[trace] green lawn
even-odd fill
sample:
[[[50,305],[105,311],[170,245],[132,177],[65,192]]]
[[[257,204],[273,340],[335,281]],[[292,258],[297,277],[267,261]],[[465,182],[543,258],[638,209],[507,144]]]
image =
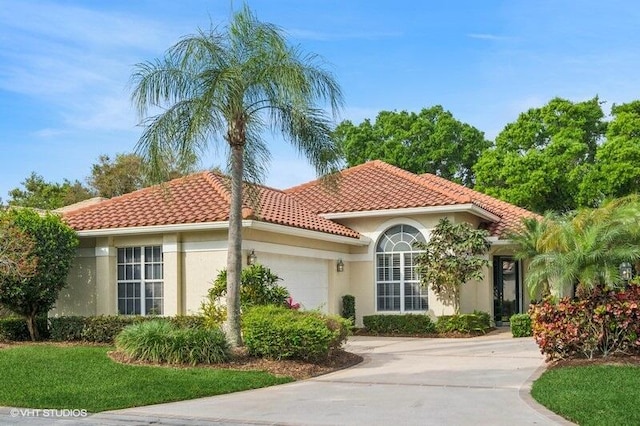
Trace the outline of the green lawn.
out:
[[[16,346],[0,350],[0,369],[1,375],[0,406],[37,408],[82,409],[93,412],[182,400],[227,393],[285,383],[293,379],[276,377],[264,372],[236,371],[222,369],[194,368],[177,368],[121,365],[110,360],[106,353],[113,348],[89,346],[73,346],[63,347],[52,345],[41,344]]]
[[[533,384],[532,395],[536,400],[551,410],[568,419],[581,425],[640,425],[640,366],[593,365],[589,366],[563,367],[548,370]]]

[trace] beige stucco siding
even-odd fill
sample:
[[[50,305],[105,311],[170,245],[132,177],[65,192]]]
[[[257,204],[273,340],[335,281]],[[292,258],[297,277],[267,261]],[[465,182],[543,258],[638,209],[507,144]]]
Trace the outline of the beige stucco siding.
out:
[[[50,313],[51,316],[57,316],[78,315],[87,316],[96,315],[97,298],[96,289],[96,258],[94,253],[94,249],[79,249],[77,256],[74,261],[67,279],[67,286],[61,291],[55,306]]]

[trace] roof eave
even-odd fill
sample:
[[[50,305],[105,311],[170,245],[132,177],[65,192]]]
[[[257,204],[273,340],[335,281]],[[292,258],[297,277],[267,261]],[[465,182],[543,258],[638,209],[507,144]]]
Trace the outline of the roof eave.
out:
[[[184,224],[179,224],[148,226],[116,228],[110,228],[91,230],[85,230],[77,231],[78,236],[83,237],[99,237],[133,235],[143,235],[165,233],[185,232],[211,230],[224,230],[228,229],[229,221],[219,221],[217,222],[211,222]],[[357,238],[294,227],[253,220],[243,220],[243,227],[294,236],[339,243],[364,246],[370,244],[370,239],[361,235]]]
[[[371,241],[368,237],[361,235],[358,237],[351,237],[329,233],[310,230],[302,228],[293,227],[266,222],[258,221],[243,221],[243,226],[259,230],[270,232],[279,233],[292,236],[296,236],[319,240],[359,246],[364,246],[369,245]]]
[[[322,213],[318,215],[328,219],[340,219],[357,218],[387,216],[401,216],[417,214],[446,213],[466,212],[471,213],[479,217],[494,222],[502,221],[500,217],[472,203],[465,204],[419,207],[415,207],[394,209],[376,210],[327,213]]]

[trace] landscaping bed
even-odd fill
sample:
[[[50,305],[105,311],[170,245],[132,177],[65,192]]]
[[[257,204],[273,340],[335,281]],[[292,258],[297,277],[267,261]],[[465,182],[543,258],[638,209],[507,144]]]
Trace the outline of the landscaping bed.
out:
[[[243,371],[264,371],[279,377],[289,377],[296,380],[302,380],[350,367],[362,362],[363,358],[358,355],[342,350],[333,351],[328,359],[312,363],[299,360],[286,359],[278,360],[255,357],[248,355],[246,349],[242,348],[234,352],[231,359],[225,363],[199,365],[195,368],[229,369]],[[125,355],[116,351],[111,351],[107,354],[114,361],[125,364],[144,365],[163,365],[161,364],[144,362],[130,359]],[[169,365],[173,368],[192,368],[186,366],[184,367]]]

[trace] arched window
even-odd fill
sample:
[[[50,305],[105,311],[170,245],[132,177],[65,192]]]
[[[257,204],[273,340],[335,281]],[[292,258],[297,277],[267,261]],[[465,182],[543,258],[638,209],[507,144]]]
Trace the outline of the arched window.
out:
[[[379,238],[376,248],[376,303],[378,311],[424,311],[428,308],[427,289],[420,286],[415,269],[415,257],[420,251],[413,247],[414,242],[425,242],[423,235],[414,227],[407,225],[397,225],[390,228]]]

